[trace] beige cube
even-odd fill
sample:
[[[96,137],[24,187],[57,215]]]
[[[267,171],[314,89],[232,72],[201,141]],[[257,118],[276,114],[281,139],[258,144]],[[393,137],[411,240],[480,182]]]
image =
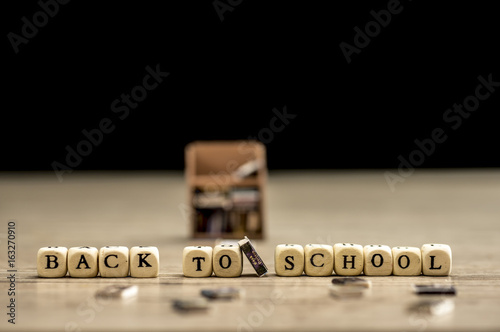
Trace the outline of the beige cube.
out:
[[[99,270],[98,261],[98,249],[94,247],[82,246],[80,247],[73,247],[68,250],[67,262],[69,275],[72,277],[88,278],[92,278],[97,276]]]
[[[377,276],[387,276],[392,274],[393,270],[393,266],[392,251],[390,247],[386,245],[366,245],[364,248],[364,274],[370,276],[368,275]]]
[[[424,275],[433,276],[446,276],[451,273],[452,265],[452,254],[450,246],[445,244],[425,244],[421,247],[422,263],[422,271]]]
[[[333,248],[331,245],[317,244],[307,244],[304,248],[305,260],[304,265],[304,269],[305,273],[309,276],[330,276],[333,271],[333,265],[334,261]]]
[[[400,276],[411,276],[420,275],[422,270],[421,253],[421,249],[414,247],[399,246],[392,248],[393,260],[393,275]]]
[[[106,246],[99,249],[99,269],[101,277],[127,277],[129,274],[129,249],[124,246]]]
[[[213,267],[213,251],[212,247],[208,246],[189,246],[184,248],[183,253],[183,274],[187,277],[209,277],[212,275]]]
[[[276,275],[281,276],[299,276],[303,274],[304,268],[304,249],[301,245],[295,244],[281,244],[276,246],[275,251],[275,269]]]
[[[67,270],[67,256],[68,250],[66,247],[50,246],[40,248],[37,254],[37,272],[39,277],[52,278],[57,278],[66,276]]]
[[[135,246],[130,249],[129,253],[130,269],[130,276],[137,278],[151,278],[158,277],[160,264],[159,255],[159,251],[157,247],[153,246]]]
[[[213,256],[213,270],[215,275],[219,277],[237,277],[241,276],[242,271],[243,267],[243,263],[241,250],[238,244],[221,244],[214,247]]]
[[[337,275],[350,276],[362,274],[363,270],[364,261],[363,258],[363,246],[358,244],[346,243],[338,243],[333,246],[334,252],[334,270]]]

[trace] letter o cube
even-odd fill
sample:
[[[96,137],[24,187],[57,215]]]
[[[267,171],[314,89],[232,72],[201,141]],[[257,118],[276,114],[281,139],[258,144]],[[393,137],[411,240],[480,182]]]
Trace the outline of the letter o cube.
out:
[[[400,276],[411,276],[420,275],[422,270],[421,253],[421,249],[414,247],[407,247],[399,246],[392,248],[393,260],[393,275]]]
[[[333,248],[331,245],[315,244],[307,244],[304,248],[305,259],[304,268],[305,273],[309,276],[328,276],[332,274],[333,270],[334,257],[333,254]]]
[[[127,277],[129,273],[129,249],[124,246],[105,246],[100,249],[99,254],[99,268],[101,277]]]
[[[425,244],[421,247],[422,263],[422,271],[424,275],[433,276],[446,276],[451,273],[452,263],[452,255],[450,246],[445,244]]]
[[[275,269],[276,275],[281,276],[299,276],[303,274],[304,268],[304,249],[301,245],[295,244],[281,244],[276,246],[275,251]]]
[[[212,247],[208,246],[189,246],[184,248],[183,253],[183,274],[187,277],[209,277],[212,275],[213,267],[212,265],[213,251]]]
[[[239,245],[227,244],[221,244],[214,247],[213,254],[213,268],[214,274],[218,277],[237,277],[241,276],[243,265],[242,254]]]
[[[130,276],[138,278],[151,278],[158,277],[160,264],[159,261],[159,251],[157,247],[153,246],[135,246],[130,249],[129,253],[130,269]]]
[[[364,274],[374,276],[386,276],[391,275],[393,270],[393,266],[392,251],[390,247],[386,245],[366,245],[364,248]]]
[[[346,243],[338,243],[334,245],[334,270],[337,275],[349,276],[358,275],[363,272],[363,266],[364,262],[363,257],[363,246],[358,244]]]
[[[99,270],[98,261],[98,249],[94,247],[81,246],[83,247],[73,247],[68,250],[67,258],[68,272],[71,277],[91,278],[97,276]]]
[[[67,254],[68,250],[66,247],[50,246],[40,248],[37,254],[37,270],[38,276],[48,278],[57,278],[66,276],[67,270]]]

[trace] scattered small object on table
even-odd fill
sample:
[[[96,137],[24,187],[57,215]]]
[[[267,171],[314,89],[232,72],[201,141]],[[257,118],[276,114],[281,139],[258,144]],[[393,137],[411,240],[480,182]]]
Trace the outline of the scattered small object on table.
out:
[[[250,262],[253,267],[257,273],[259,277],[263,276],[264,275],[268,272],[268,269],[261,258],[257,253],[255,249],[250,241],[246,235],[245,238],[239,241],[238,243],[241,249]]]
[[[425,284],[421,285],[413,285],[414,291],[417,295],[456,295],[456,288],[452,285],[430,284]]]
[[[451,313],[454,309],[455,305],[453,300],[449,299],[442,299],[438,300],[421,300],[409,306],[409,310],[410,312],[422,315],[442,316]]]
[[[339,298],[352,298],[364,296],[368,291],[371,287],[371,281],[364,279],[356,277],[341,277],[339,278],[333,278],[330,287],[330,292],[332,296]]]
[[[129,299],[137,296],[138,291],[138,287],[135,285],[112,285],[107,287],[96,292],[96,297],[100,298],[121,299]]]
[[[367,294],[369,289],[365,287],[353,286],[348,286],[348,287],[341,285],[336,285],[332,284],[331,286],[330,284],[330,294],[335,297],[338,298],[353,298],[365,296],[366,292]]]
[[[184,311],[199,311],[206,310],[209,308],[209,304],[207,299],[202,297],[201,297],[196,298],[178,299],[173,301],[173,307],[176,309]]]
[[[244,295],[244,291],[245,290],[236,288],[228,287],[222,287],[224,288],[212,289],[205,289],[201,290],[201,295],[207,298],[212,299],[235,299],[240,298]]]
[[[341,277],[339,278],[333,278],[332,280],[332,284],[335,285],[347,287],[353,287],[371,288],[371,281],[362,278],[356,277]]]

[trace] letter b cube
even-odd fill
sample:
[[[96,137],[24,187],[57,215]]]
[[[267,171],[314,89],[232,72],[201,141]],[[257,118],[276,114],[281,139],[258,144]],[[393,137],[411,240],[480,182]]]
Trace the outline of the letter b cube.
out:
[[[53,278],[57,278],[66,276],[67,270],[67,257],[68,249],[65,247],[52,246],[40,248],[37,254],[37,272],[40,277]]]

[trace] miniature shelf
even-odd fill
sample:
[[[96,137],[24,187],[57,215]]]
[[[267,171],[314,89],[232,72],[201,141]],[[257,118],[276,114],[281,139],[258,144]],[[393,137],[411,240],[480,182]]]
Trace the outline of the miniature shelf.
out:
[[[267,176],[265,148],[261,142],[242,140],[240,141],[198,141],[188,144],[185,149],[186,167],[185,172],[188,191],[188,204],[191,209],[190,218],[190,230],[192,238],[241,238],[245,236],[252,238],[263,238],[265,219],[265,187]]]

